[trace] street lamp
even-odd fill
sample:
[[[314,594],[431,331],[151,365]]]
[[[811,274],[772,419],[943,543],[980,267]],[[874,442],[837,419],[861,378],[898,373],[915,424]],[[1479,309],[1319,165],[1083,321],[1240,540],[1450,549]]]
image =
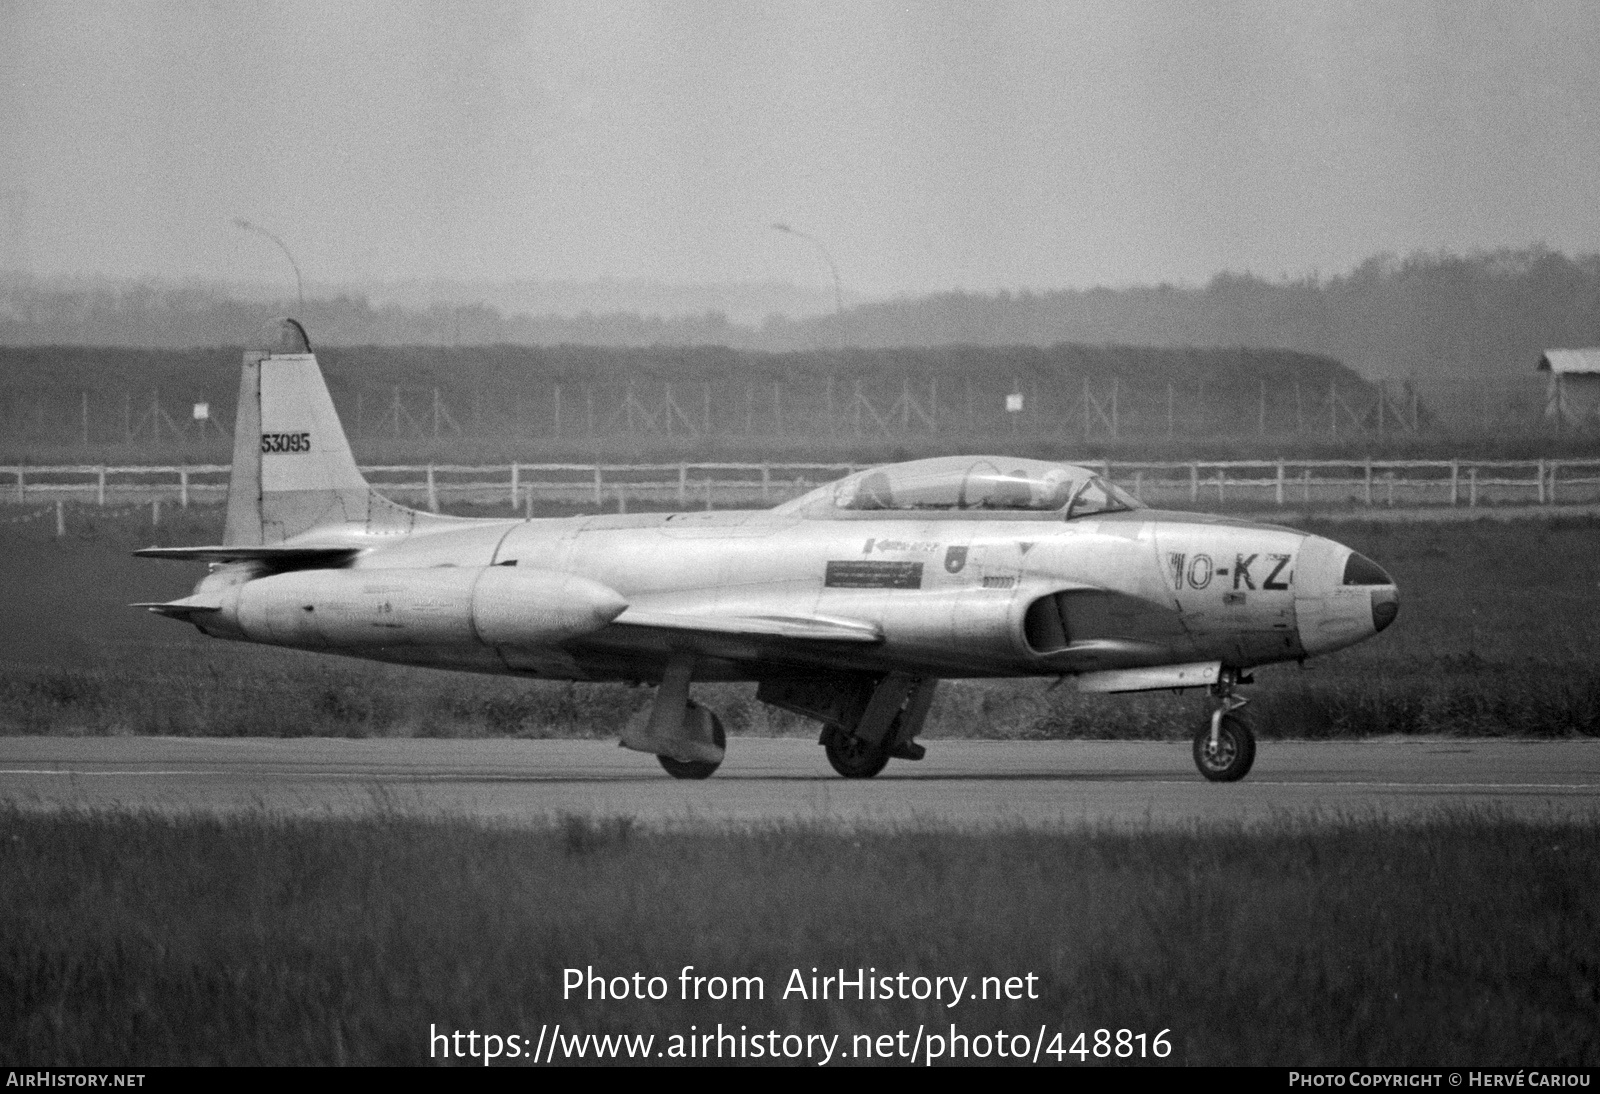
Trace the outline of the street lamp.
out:
[[[773,230],[798,237],[814,245],[823,258],[831,273],[834,291],[836,315],[840,330],[841,345],[845,342],[845,324],[843,314],[841,284],[837,267],[827,249],[820,240],[813,236],[780,222],[770,225]]]
[[[257,233],[266,237],[281,249],[294,271],[297,285],[297,298],[299,310],[303,315],[305,308],[301,272],[291,252],[283,240],[270,231],[243,218],[236,217],[232,220],[234,225],[242,230]]]

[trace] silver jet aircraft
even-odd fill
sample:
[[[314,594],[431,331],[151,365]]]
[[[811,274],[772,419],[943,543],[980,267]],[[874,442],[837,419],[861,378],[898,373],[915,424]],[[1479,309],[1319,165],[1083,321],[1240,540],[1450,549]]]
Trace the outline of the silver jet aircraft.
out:
[[[993,455],[926,459],[860,471],[769,510],[607,515],[554,519],[468,519],[414,511],[374,493],[359,471],[303,328],[288,319],[272,328],[269,347],[245,354],[223,545],[138,551],[147,557],[209,561],[213,569],[186,599],[144,606],[218,637],[409,664],[554,680],[647,682],[658,685],[651,710],[622,731],[622,746],[650,754],[675,778],[708,778],[725,756],[725,734],[718,715],[690,699],[693,681],[754,681],[759,700],[817,721],[829,763],[845,778],[872,778],[892,759],[920,760],[925,748],[916,741],[942,678],[1069,676],[1087,693],[1204,688],[1209,700],[1192,751],[1201,774],[1215,782],[1241,779],[1253,764],[1255,745],[1237,690],[1253,666],[1304,659],[1365,640],[1391,624],[1398,611],[1398,589],[1380,566],[1334,541],[1277,526],[1197,514],[1152,510],[1084,467]]]

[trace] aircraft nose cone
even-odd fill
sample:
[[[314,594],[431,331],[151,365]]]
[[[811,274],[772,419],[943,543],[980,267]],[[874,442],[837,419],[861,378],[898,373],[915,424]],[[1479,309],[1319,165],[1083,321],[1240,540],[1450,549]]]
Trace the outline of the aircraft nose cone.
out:
[[[1381,632],[1396,619],[1399,608],[1399,596],[1397,588],[1392,586],[1374,589],[1371,594],[1371,605],[1373,625],[1376,632]]]

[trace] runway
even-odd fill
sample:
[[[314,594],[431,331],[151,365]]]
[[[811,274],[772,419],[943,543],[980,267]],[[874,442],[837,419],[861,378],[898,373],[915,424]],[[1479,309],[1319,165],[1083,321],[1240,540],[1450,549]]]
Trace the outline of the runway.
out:
[[[722,770],[705,782],[676,782],[650,758],[603,741],[103,738],[0,737],[0,800],[27,809],[110,808],[224,814],[253,811],[299,816],[340,816],[384,812],[537,824],[565,814],[630,817],[665,827],[710,827],[796,821],[894,828],[1180,826],[1209,821],[1268,823],[1288,817],[1417,819],[1445,809],[1487,807],[1509,816],[1600,820],[1600,741],[1381,740],[1354,742],[1261,742],[1254,771],[1241,784],[1209,785],[1195,772],[1187,744],[1163,742],[1000,741],[932,740],[921,763],[896,762],[871,781],[847,781],[833,774],[820,747],[804,739],[733,738]]]

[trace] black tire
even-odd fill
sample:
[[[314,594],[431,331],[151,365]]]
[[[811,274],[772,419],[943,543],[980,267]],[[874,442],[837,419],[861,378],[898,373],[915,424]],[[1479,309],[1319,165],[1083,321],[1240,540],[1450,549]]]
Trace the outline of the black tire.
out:
[[[705,780],[716,772],[720,766],[720,761],[681,761],[659,754],[657,758],[662,767],[675,779],[692,780]],[[714,743],[720,748],[726,748],[726,736],[723,724],[715,712],[708,709],[707,714],[711,717]],[[691,703],[691,709],[699,709]]]
[[[1214,755],[1209,750],[1211,720],[1209,716],[1202,722],[1193,740],[1193,757],[1198,770],[1207,780],[1215,782],[1229,782],[1241,780],[1251,769],[1255,756],[1255,738],[1249,726],[1238,714],[1230,712],[1223,715],[1220,727],[1218,749]]]
[[[828,734],[824,744],[829,763],[839,775],[849,779],[865,779],[874,777],[884,769],[890,757],[886,743],[874,746],[841,729],[835,729]]]

